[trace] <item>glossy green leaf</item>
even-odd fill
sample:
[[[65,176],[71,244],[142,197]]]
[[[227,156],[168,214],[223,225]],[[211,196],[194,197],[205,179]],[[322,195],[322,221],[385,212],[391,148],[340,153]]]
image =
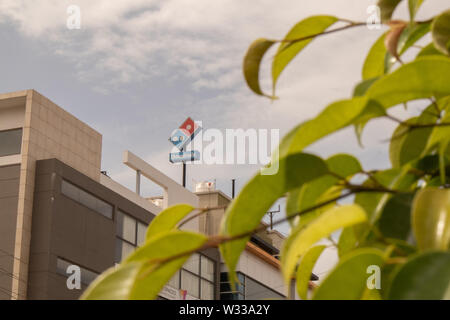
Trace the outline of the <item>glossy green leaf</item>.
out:
[[[432,55],[442,55],[444,54],[435,48],[434,43],[431,43],[429,44],[420,50],[417,56],[418,58]]]
[[[116,267],[112,267],[97,277],[91,285],[84,292],[80,299],[85,300],[127,300],[130,298],[130,294],[139,272],[142,266],[142,263],[133,263],[121,265]]]
[[[326,108],[315,118],[301,124],[292,130],[285,136],[280,144],[280,157],[286,156],[287,154],[300,152],[306,147],[320,139],[330,134],[346,127],[352,124],[364,110],[367,100],[363,97],[356,97],[349,100],[343,100],[333,103]]]
[[[275,56],[272,65],[272,71],[273,87],[275,92],[276,83],[283,70],[314,38],[313,36],[322,32],[338,21],[338,18],[331,16],[312,16],[299,22],[291,29],[285,37],[284,40],[293,40],[311,37],[311,38],[302,41],[292,42],[285,42],[281,43]]]
[[[276,200],[288,192],[327,173],[328,169],[326,163],[321,159],[312,155],[301,153],[296,153],[280,159],[278,172],[273,175],[264,175],[260,173],[250,180],[237,197],[228,208],[222,221],[220,234],[224,236],[232,236],[244,234],[255,229],[260,223],[260,221]],[[230,277],[232,283],[235,278],[233,272],[239,259],[241,252],[244,250],[249,237],[240,239],[220,245],[221,253],[230,271]]]
[[[406,52],[410,48],[419,40],[423,38],[426,34],[430,32],[431,23],[422,23],[420,24],[416,24],[408,25],[402,34],[399,40],[398,47],[398,51],[400,55]]]
[[[377,101],[370,100],[367,104],[363,111],[354,121],[355,133],[359,143],[362,147],[362,138],[363,130],[369,121],[374,118],[382,117],[386,115],[386,111],[383,106],[376,102]],[[370,88],[370,87],[366,89],[368,90]]]
[[[450,55],[450,10],[447,10],[435,18],[432,24],[432,35],[434,44],[436,48],[446,55]]]
[[[313,207],[324,200],[318,201],[321,196],[340,180],[335,175],[339,176],[345,178],[349,178],[362,170],[361,164],[359,162],[355,157],[345,154],[337,154],[326,160],[330,172],[334,174],[334,175],[330,174],[320,177],[310,182],[305,184],[289,193],[287,200],[286,213],[288,217],[299,212]],[[307,215],[314,214],[314,212],[312,212]],[[305,217],[301,217],[302,220]]]
[[[311,246],[321,239],[329,235],[336,230],[367,221],[367,216],[363,209],[357,205],[343,205],[329,210],[321,215],[316,219],[305,227],[301,229],[297,232],[293,231],[285,242],[282,249],[281,259],[282,271],[285,283],[289,283],[290,280],[299,259]]]
[[[411,161],[419,158],[423,153],[428,143],[428,141],[433,129],[432,127],[416,128],[413,129],[405,125],[400,124],[394,132],[392,136],[389,151],[390,159],[393,167],[398,168]],[[423,111],[420,117],[407,120],[406,123],[413,125],[427,125],[436,123],[438,116],[433,104]]]
[[[367,91],[364,97],[369,101],[360,116],[364,121],[358,119],[355,127],[358,138],[362,135],[362,130],[369,120],[384,115],[379,110],[380,106],[385,109],[413,100],[433,97],[434,96],[446,96],[450,94],[450,59],[442,56],[436,56],[432,55],[423,57],[403,66],[374,82]]]
[[[368,296],[365,292],[371,279],[369,278],[374,276],[370,267],[375,266],[381,269],[384,264],[384,256],[382,251],[371,248],[364,248],[355,250],[342,258],[338,264],[316,290],[313,297],[314,300],[360,300],[364,295]],[[375,287],[373,291],[379,291]]]
[[[446,252],[428,252],[417,256],[409,261],[399,269],[392,282],[387,299],[396,300],[450,300],[450,253]]]
[[[366,94],[366,98],[375,100],[385,108],[389,108],[396,105],[412,100],[432,97],[438,95],[446,96],[450,94],[450,59],[439,56],[427,56],[422,58],[417,59],[410,63],[406,64],[375,82],[368,90]]]
[[[352,226],[343,229],[339,237],[337,249],[338,249],[338,256],[341,257],[343,256],[354,249],[357,244],[358,240],[357,236],[356,235],[355,228]]]
[[[382,22],[385,22],[390,20],[397,6],[402,0],[378,0],[378,5],[381,11],[381,18]]]
[[[407,240],[411,232],[411,211],[413,196],[413,194],[397,194],[388,199],[381,213],[378,223],[379,232],[386,238],[394,238],[403,240]]]
[[[85,299],[98,299],[139,300],[150,300],[155,299],[160,291],[164,286],[182,266],[190,256],[190,252],[198,250],[207,242],[208,238],[204,235],[195,233],[175,230],[156,235],[152,237],[141,247],[135,251],[121,264],[117,267],[111,269],[96,279],[89,287],[83,297]],[[174,258],[173,260],[165,261],[163,259]]]
[[[418,248],[423,251],[426,250],[446,250],[449,248],[450,240],[450,190],[434,188],[425,188],[418,192],[414,199],[412,213],[412,224]]]
[[[364,80],[357,84],[357,85],[354,89],[353,93],[353,97],[364,96],[364,95],[374,82],[378,80],[379,78],[380,77],[375,77],[365,80]]]
[[[264,55],[270,48],[275,42],[270,40],[264,39],[256,39],[250,46],[244,58],[243,67],[244,76],[248,86],[256,94],[270,97],[263,93],[260,87],[259,77],[260,65]]]
[[[375,42],[369,51],[364,63],[362,71],[362,76],[363,80],[367,80],[380,77],[386,73],[386,65],[385,61],[387,52],[384,42],[387,33],[385,33]]]
[[[415,17],[418,10],[422,4],[424,0],[408,0],[408,7],[410,16],[410,20],[413,21]]]
[[[297,292],[300,298],[304,300],[308,299],[307,292],[308,294],[309,283],[314,266],[322,253],[326,246],[320,245],[321,246],[316,246],[309,249],[302,257],[300,261],[297,271],[296,280],[296,284]]]
[[[432,132],[428,140],[426,148],[426,153],[428,153],[434,150],[438,150],[439,145],[446,142],[450,136],[450,126],[442,125],[441,126],[437,126],[433,128]],[[441,123],[450,123],[450,112],[447,112],[441,119]],[[450,107],[449,110],[450,111]]]
[[[135,300],[150,300],[155,299],[160,291],[165,285],[190,257],[190,253],[201,249],[208,239],[205,235],[191,232],[175,230],[167,232],[151,238],[146,244],[138,249],[126,259],[126,263],[142,262],[146,262],[137,275],[137,280],[134,284],[130,294],[130,299]],[[158,262],[171,257],[178,257],[175,259],[161,264]],[[181,255],[188,252],[189,254]]]
[[[193,206],[186,204],[178,204],[170,207],[162,211],[153,219],[148,228],[146,234],[146,240],[154,236],[174,229],[177,224],[191,212],[195,209]]]
[[[410,191],[415,184],[418,178],[415,175],[408,173],[410,167],[403,167],[405,168],[394,169],[390,169],[378,172],[373,175],[373,178],[368,178],[363,184],[364,186],[375,187],[379,184],[388,189],[403,191]],[[360,192],[355,197],[355,203],[364,208],[368,215],[370,223],[373,224],[378,220],[385,205],[388,200],[392,195],[389,193],[379,192],[381,193],[367,192]]]

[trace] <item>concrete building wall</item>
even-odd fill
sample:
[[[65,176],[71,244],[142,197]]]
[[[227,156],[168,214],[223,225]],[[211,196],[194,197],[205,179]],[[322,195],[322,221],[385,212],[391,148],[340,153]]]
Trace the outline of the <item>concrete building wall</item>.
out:
[[[7,157],[8,162],[15,161],[21,163],[17,213],[15,231],[15,241],[13,275],[14,273],[12,288],[15,297],[22,299],[26,298],[29,253],[30,247],[33,198],[34,194],[35,174],[36,161],[42,159],[57,158],[97,181],[100,177],[100,171],[102,138],[100,134],[49,100],[33,90],[28,90],[0,95],[0,112],[4,115],[2,127],[14,127],[23,122],[22,151],[20,156]],[[23,112],[23,121],[19,111]],[[5,159],[1,159],[4,166]]]
[[[98,274],[113,266],[115,262],[116,236],[115,216],[110,219],[91,209],[67,197],[61,193],[61,184],[63,179],[68,181],[112,205],[115,213],[119,209],[141,222],[149,224],[154,215],[97,182],[55,159],[37,161],[36,178],[36,186],[34,198],[33,227],[30,257],[28,290],[27,299],[77,299],[86,287],[82,286],[82,290],[68,290],[66,284],[67,278],[57,272],[57,258],[63,259]]]
[[[0,167],[0,300],[10,299],[12,290],[12,286],[14,258],[16,217],[17,213],[20,170],[20,165],[15,165],[9,166]]]
[[[240,271],[253,279],[261,283],[275,291],[283,295],[286,295],[287,289],[282,278],[281,272],[278,268],[267,263],[253,254],[246,250],[242,253],[235,271]]]

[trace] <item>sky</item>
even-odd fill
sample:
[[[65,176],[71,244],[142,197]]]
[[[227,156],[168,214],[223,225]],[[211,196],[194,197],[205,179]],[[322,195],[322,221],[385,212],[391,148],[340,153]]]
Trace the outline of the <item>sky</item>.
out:
[[[364,26],[317,39],[289,65],[279,80],[277,93],[280,99],[274,102],[255,95],[246,87],[242,74],[242,59],[250,43],[260,37],[281,39],[295,23],[311,15],[326,14],[364,22],[370,17],[366,9],[377,1],[350,0],[129,0],[0,0],[0,92],[35,89],[98,131],[103,135],[102,168],[114,179],[131,188],[135,185],[133,171],[122,164],[122,151],[130,150],[177,181],[181,181],[181,167],[168,163],[170,149],[169,136],[188,116],[203,123],[204,129],[279,129],[281,137],[297,124],[317,115],[326,105],[336,100],[350,97],[354,87],[361,79],[361,68],[370,45],[387,29],[370,30]],[[389,167],[388,141],[396,125],[386,120],[370,122],[363,135],[364,149],[359,146],[351,129],[344,130],[306,149],[323,157],[345,152],[359,157],[365,169],[381,169]],[[188,187],[195,181],[215,180],[218,188],[230,195],[232,179],[237,179],[238,191],[258,169],[258,165],[188,165]],[[418,19],[425,19],[446,8],[449,0],[427,0],[418,14]],[[77,5],[81,10],[81,29],[67,29],[67,7]],[[270,60],[274,54],[273,50],[266,55],[261,76],[263,88],[269,90],[271,85],[269,80]],[[418,113],[419,105],[411,105],[408,111],[398,108],[392,113],[402,119]],[[154,195],[160,191],[151,184],[143,184],[145,195]],[[397,18],[406,18],[406,7],[401,7],[394,13]],[[286,226],[279,229],[286,234]]]

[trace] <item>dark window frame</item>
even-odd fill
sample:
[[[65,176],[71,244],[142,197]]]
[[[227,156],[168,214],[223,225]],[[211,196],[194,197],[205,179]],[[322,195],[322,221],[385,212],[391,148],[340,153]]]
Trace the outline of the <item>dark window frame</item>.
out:
[[[108,220],[113,220],[114,216],[114,205],[103,199],[80,187],[69,180],[64,178],[63,177],[60,190],[60,194],[66,198],[71,200],[82,206],[99,214],[105,218],[110,219]],[[75,199],[68,195],[63,192],[63,183],[67,183],[73,187],[74,187],[79,190],[86,193],[95,198],[95,199],[103,202],[110,206],[111,210],[111,217],[104,214],[104,213],[100,212],[94,208],[91,208],[79,200],[81,199]]]
[[[18,128],[13,128],[4,130],[0,130],[0,135],[3,133],[16,131],[20,131],[20,140],[19,151],[16,153],[10,153],[2,155],[0,153],[0,157],[6,157],[11,156],[20,155],[22,151],[23,139],[23,131],[24,131],[22,127],[16,127]]]
[[[149,224],[145,223],[131,215],[127,213],[122,209],[118,208],[117,207],[114,216],[115,228],[116,226],[115,234],[116,238],[134,247],[135,249],[139,247],[138,242],[138,225],[140,224],[144,225],[148,227]],[[118,221],[119,214],[125,216],[127,216],[133,219],[135,223],[135,235],[134,239],[135,243],[131,242],[128,240],[123,238],[121,234],[120,236],[117,231]],[[116,263],[120,263],[120,261],[116,261]]]
[[[214,278],[216,278],[216,270],[217,266],[215,261],[212,259],[201,253],[197,253],[199,256],[199,274],[196,274],[191,271],[188,270],[183,267],[182,268],[178,270],[178,284],[178,288],[174,288],[177,289],[181,289],[182,283],[182,272],[186,272],[194,276],[198,279],[198,283],[199,295],[198,299],[201,299],[202,294],[202,290],[201,285],[202,280],[206,281],[213,286],[213,299],[217,298],[216,297],[215,290],[215,286],[216,280],[212,281],[202,276],[201,263],[202,258],[208,259],[209,260],[213,262],[214,266]]]

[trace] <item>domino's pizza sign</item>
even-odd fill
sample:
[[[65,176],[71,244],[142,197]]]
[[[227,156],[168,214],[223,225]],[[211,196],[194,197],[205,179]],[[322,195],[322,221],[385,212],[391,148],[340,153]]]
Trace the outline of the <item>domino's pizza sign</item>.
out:
[[[169,158],[171,163],[178,162],[184,162],[188,160],[198,160],[199,156],[199,151],[192,151],[186,152],[184,151],[187,146],[202,129],[199,125],[195,123],[193,119],[187,118],[185,122],[177,129],[173,132],[169,139],[170,142],[178,148],[181,152],[170,154]]]

